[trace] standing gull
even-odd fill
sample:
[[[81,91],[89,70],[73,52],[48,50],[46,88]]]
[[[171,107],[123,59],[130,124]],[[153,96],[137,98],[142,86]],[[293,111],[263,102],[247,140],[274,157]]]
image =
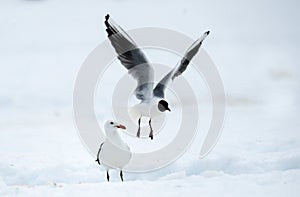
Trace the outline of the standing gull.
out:
[[[188,48],[184,56],[170,72],[154,87],[154,72],[153,68],[142,51],[125,31],[111,19],[110,15],[105,15],[105,22],[106,30],[109,39],[116,52],[121,63],[127,69],[129,74],[135,79],[137,80],[137,87],[134,92],[136,97],[141,102],[130,108],[130,113],[137,117],[138,126],[137,137],[140,137],[140,125],[142,117],[148,117],[150,130],[149,137],[153,140],[153,131],[150,120],[161,115],[167,111],[171,111],[168,103],[165,99],[165,91],[169,82],[174,79],[185,71],[191,60],[197,53],[204,39],[210,34],[208,30]]]
[[[109,173],[109,169],[114,169],[116,168],[120,170],[120,177],[123,182],[123,175],[122,168],[128,163],[131,158],[131,154],[129,146],[124,142],[123,141],[119,134],[117,130],[118,128],[122,129],[126,129],[126,127],[120,124],[118,124],[112,121],[107,121],[104,126],[106,137],[105,142],[101,143],[97,156],[96,162],[98,162],[98,164],[103,166],[106,170],[107,181],[111,180],[110,179]]]

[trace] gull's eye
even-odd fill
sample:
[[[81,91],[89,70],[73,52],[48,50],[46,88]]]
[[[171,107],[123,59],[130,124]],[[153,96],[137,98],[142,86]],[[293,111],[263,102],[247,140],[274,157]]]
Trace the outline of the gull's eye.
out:
[[[111,125],[113,125],[113,122],[110,122]]]

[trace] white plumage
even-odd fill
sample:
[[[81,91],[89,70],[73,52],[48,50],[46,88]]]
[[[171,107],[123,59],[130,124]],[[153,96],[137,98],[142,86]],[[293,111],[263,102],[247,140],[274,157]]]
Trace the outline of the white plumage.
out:
[[[109,169],[116,169],[120,170],[120,175],[122,182],[123,180],[123,174],[122,170],[125,165],[129,162],[131,158],[131,154],[129,146],[124,142],[118,132],[118,129],[126,129],[125,126],[116,123],[112,121],[107,121],[104,126],[106,137],[105,141],[101,144],[97,155],[97,159],[96,161],[106,169],[107,175],[107,179],[109,182]]]

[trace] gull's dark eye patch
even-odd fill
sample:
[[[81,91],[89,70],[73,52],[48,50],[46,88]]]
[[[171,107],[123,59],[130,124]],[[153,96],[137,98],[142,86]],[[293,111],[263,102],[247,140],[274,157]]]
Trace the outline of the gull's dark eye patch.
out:
[[[113,123],[114,122],[110,122],[111,126]]]

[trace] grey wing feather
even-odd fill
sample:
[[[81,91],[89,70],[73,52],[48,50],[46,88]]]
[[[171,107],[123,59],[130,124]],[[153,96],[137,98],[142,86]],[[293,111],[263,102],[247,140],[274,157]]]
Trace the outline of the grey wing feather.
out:
[[[105,18],[105,22],[106,30],[109,39],[117,54],[118,54],[118,58],[128,71],[128,73],[132,75],[133,78],[137,80],[137,87],[135,91],[136,97],[141,100],[145,100],[150,99],[152,95],[154,75],[154,71],[147,59],[141,50],[137,46],[135,43],[125,31],[111,19],[108,14]]]
[[[210,31],[207,31],[188,48],[187,51],[184,56],[178,64],[157,84],[153,91],[154,96],[162,98],[166,97],[165,96],[165,89],[171,79],[173,80],[178,76],[182,74],[186,69],[190,62],[192,58],[196,55],[200,48],[204,39],[208,36],[209,32]]]

